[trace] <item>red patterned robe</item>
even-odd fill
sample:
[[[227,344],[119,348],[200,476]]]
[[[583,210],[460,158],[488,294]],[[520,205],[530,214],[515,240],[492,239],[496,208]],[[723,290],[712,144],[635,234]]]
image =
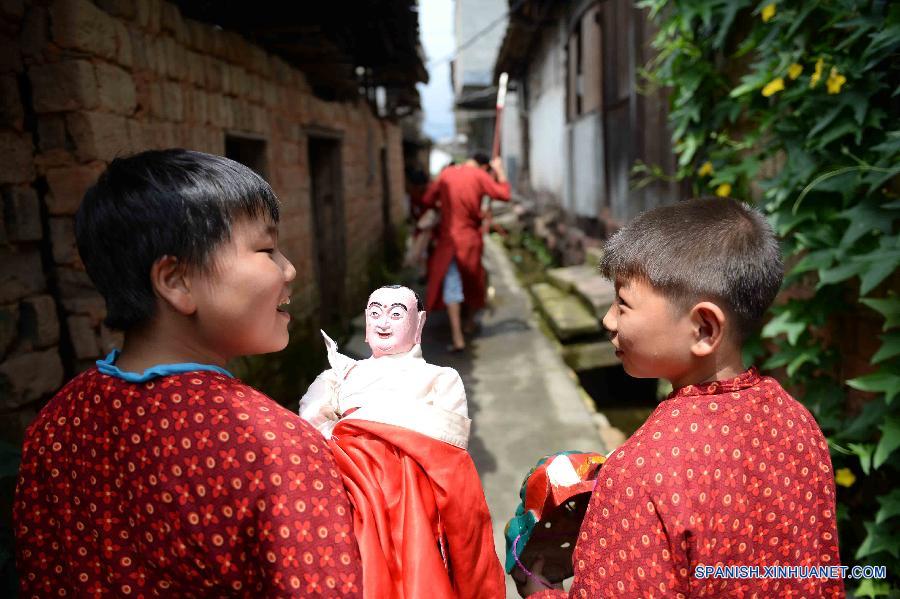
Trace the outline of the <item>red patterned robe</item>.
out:
[[[835,511],[834,478],[827,443],[811,414],[772,378],[762,377],[753,368],[734,379],[680,388],[663,401],[640,429],[609,458],[602,468],[573,555],[575,578],[569,597],[844,597],[841,579],[696,578],[694,574],[696,566],[738,565],[763,566],[838,566],[839,558]],[[531,597],[566,597],[563,591],[545,591]]]
[[[92,368],[71,381],[45,407],[27,432],[14,509],[17,560],[22,597],[76,596],[257,597],[361,596],[361,569],[348,501],[332,456],[320,434],[300,418],[238,380],[215,372],[200,371],[162,376],[143,383],[130,383]]]
[[[465,164],[446,168],[428,189],[422,201],[425,206],[432,207],[440,200],[441,220],[439,226],[436,246],[428,261],[428,277],[426,295],[426,312],[443,308],[442,289],[443,280],[451,261],[455,258],[463,282],[464,304],[471,310],[479,310],[485,305],[486,282],[485,272],[481,263],[483,251],[481,200],[484,194],[498,200],[508,201],[510,197],[510,183],[499,183],[483,169]]]

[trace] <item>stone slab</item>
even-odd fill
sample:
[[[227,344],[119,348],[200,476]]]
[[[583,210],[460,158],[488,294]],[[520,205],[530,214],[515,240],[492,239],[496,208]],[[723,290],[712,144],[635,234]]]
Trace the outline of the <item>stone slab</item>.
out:
[[[619,365],[620,361],[615,355],[615,347],[608,341],[569,344],[561,346],[563,358],[567,365],[575,371],[580,371]]]
[[[597,318],[602,319],[613,302],[615,297],[615,289],[613,284],[601,275],[597,266],[588,264],[552,269],[548,270],[547,274],[548,278],[555,286],[578,295],[593,308]]]
[[[530,287],[531,292],[535,299],[537,306],[547,319],[556,336],[563,341],[582,335],[599,333],[601,329],[599,321],[576,296],[548,283],[536,283]]]

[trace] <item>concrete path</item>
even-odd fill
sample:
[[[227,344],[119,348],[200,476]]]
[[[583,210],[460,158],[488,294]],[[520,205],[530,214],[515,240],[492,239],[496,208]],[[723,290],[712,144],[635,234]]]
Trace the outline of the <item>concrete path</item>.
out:
[[[485,260],[495,295],[492,308],[483,312],[481,333],[473,340],[465,353],[452,355],[445,350],[451,336],[445,312],[428,315],[423,342],[423,353],[429,362],[453,367],[460,373],[466,388],[470,417],[474,420],[469,449],[480,474],[493,519],[495,540],[498,555],[503,561],[505,550],[503,529],[519,502],[518,492],[524,476],[541,456],[567,449],[606,451],[576,382],[551,343],[538,328],[530,297],[517,281],[511,264],[502,248],[488,240],[485,252]],[[508,579],[508,597],[519,597],[512,582]]]

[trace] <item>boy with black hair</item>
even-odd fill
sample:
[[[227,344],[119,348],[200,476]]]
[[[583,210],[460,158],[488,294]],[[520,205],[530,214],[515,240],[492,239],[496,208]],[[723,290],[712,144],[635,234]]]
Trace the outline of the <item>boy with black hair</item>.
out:
[[[783,269],[777,241],[764,215],[736,200],[715,198],[690,200],[644,212],[609,239],[600,268],[615,283],[617,298],[603,320],[627,374],[637,377],[659,377],[670,381],[674,389],[634,435],[612,454],[602,468],[579,534],[573,560],[575,578],[569,597],[729,597],[844,596],[842,580],[799,574],[783,578],[765,578],[767,566],[839,566],[834,479],[827,443],[812,415],[774,380],[742,366],[740,344],[759,324],[781,285]],[[519,579],[523,597],[552,585],[540,577],[541,559],[534,560],[528,580]],[[545,590],[540,597],[566,596],[562,590]],[[745,566],[743,570],[714,569],[718,567]]]
[[[268,184],[248,168],[226,158],[182,150],[162,150],[114,160],[85,196],[76,218],[77,244],[88,273],[107,303],[107,324],[125,331],[124,347],[73,379],[47,404],[27,431],[14,508],[17,562],[23,596],[89,595],[195,597],[250,596],[254,597],[360,596],[361,570],[347,499],[333,459],[319,433],[306,422],[229,374],[225,367],[230,358],[282,350],[288,342],[290,284],[297,273],[278,248],[279,204]]]

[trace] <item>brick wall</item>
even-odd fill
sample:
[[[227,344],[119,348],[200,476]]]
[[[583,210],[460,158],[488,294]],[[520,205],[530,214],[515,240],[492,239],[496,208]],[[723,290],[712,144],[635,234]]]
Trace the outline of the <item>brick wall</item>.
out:
[[[381,149],[386,148],[392,220],[403,221],[402,139],[398,126],[374,117],[366,103],[328,103],[313,96],[302,72],[232,33],[182,18],[176,6],[159,0],[83,0],[33,1],[11,0],[0,3],[0,184],[3,205],[0,226],[0,437],[18,443],[23,428],[43,402],[68,377],[86,367],[120,341],[119,334],[103,326],[104,304],[85,274],[74,245],[73,216],[86,189],[114,156],[152,148],[183,147],[224,155],[226,132],[266,141],[265,171],[283,205],[282,238],[285,252],[298,268],[295,303],[300,322],[314,315],[318,302],[314,279],[314,238],[306,140],[308,128],[324,129],[341,138],[342,195],[345,207],[348,302],[368,293],[367,269],[381,247],[381,215],[383,195]]]

